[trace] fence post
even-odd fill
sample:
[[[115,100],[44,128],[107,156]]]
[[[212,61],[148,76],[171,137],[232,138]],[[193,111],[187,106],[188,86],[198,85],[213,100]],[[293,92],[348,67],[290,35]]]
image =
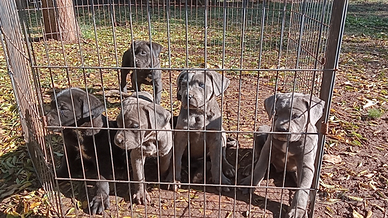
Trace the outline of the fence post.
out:
[[[316,171],[315,175],[319,177],[321,169],[324,147],[326,136],[326,131],[329,119],[332,96],[334,88],[336,72],[337,72],[341,46],[344,31],[348,1],[349,0],[334,0],[333,2],[330,22],[330,26],[325,55],[325,59],[323,75],[321,86],[320,98],[326,101],[324,112],[320,123],[323,125],[318,125],[319,133],[320,131],[317,155],[316,162]],[[313,217],[314,211],[314,206],[316,198],[317,191],[319,187],[319,178],[316,178],[312,186],[313,190],[312,193],[312,197],[310,203],[310,211],[309,218]]]

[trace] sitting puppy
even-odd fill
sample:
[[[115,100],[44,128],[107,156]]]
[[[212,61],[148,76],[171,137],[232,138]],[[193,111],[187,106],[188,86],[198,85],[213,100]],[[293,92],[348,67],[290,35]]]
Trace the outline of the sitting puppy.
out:
[[[52,109],[47,115],[47,121],[49,126],[62,126],[93,127],[93,129],[74,129],[64,128],[63,135],[66,154],[62,159],[60,166],[56,173],[58,177],[69,178],[69,170],[72,177],[82,173],[79,167],[82,161],[85,167],[87,178],[96,178],[104,180],[112,177],[112,168],[111,151],[114,161],[114,166],[124,166],[125,151],[115,146],[113,139],[117,131],[102,129],[97,129],[101,127],[108,127],[108,120],[102,113],[104,110],[104,105],[95,96],[77,88],[73,88],[64,90],[57,94],[56,99],[51,102]],[[97,192],[90,203],[90,207],[93,214],[100,213],[105,209],[109,208],[109,186],[108,182],[96,182]],[[116,122],[110,121],[109,127],[117,127]],[[82,157],[78,156],[82,153]],[[68,169],[67,161],[69,165]]]
[[[159,57],[161,51],[163,47],[160,44],[147,42],[148,41],[134,41],[131,45],[129,49],[123,54],[122,61],[122,67],[136,67],[136,68],[131,75],[132,89],[136,91],[136,86],[139,92],[142,84],[151,85],[154,83],[155,103],[160,105],[161,99],[162,85],[161,74],[161,70],[154,70],[148,68],[160,68],[160,64]],[[121,69],[121,88],[123,92],[127,92],[126,83],[127,74],[131,71],[128,69]]]
[[[182,71],[177,79],[177,98],[182,102],[180,112],[177,119],[176,129],[191,130],[200,130],[188,133],[183,131],[176,131],[174,141],[176,161],[175,166],[176,173],[175,176],[178,183],[181,179],[182,157],[190,142],[190,158],[204,158],[204,142],[206,142],[206,152],[210,157],[211,165],[210,169],[213,183],[218,184],[231,184],[230,179],[224,176],[233,177],[235,173],[233,166],[226,160],[225,151],[227,141],[225,133],[217,132],[201,132],[201,130],[210,130],[223,131],[220,108],[215,97],[220,95],[226,90],[229,85],[229,79],[214,71]],[[168,178],[172,180],[172,169]],[[220,160],[222,160],[222,172],[220,170],[221,165]],[[175,186],[175,190],[179,187]],[[228,191],[228,188],[223,189]],[[222,154],[222,159],[220,157]]]
[[[147,157],[159,155],[160,159],[160,175],[164,175],[169,168],[172,152],[171,154],[172,142],[172,135],[170,122],[171,114],[161,106],[153,103],[151,94],[144,92],[135,93],[130,97],[126,98],[123,102],[123,109],[117,117],[117,125],[121,128],[125,128],[125,130],[119,130],[116,134],[114,139],[117,146],[123,149],[131,150],[130,154],[131,164],[134,175],[134,181],[138,181],[145,182],[144,168],[145,158]],[[150,197],[145,188],[144,183],[136,183],[133,198],[135,203],[141,204],[145,204],[150,201]]]
[[[294,178],[296,178],[297,187],[301,189],[296,192],[292,201],[288,217],[307,217],[306,207],[309,199],[309,190],[313,181],[315,167],[314,166],[317,149],[318,137],[316,124],[323,114],[325,102],[313,96],[310,103],[310,95],[298,93],[287,93],[283,94],[277,94],[270,97],[264,101],[265,109],[269,117],[274,117],[272,131],[277,132],[268,136],[262,149],[260,149],[258,142],[256,150],[261,150],[259,157],[254,169],[253,180],[253,185],[258,185],[263,179],[268,166],[270,148],[272,143],[272,153],[271,162],[275,167],[277,171],[284,171],[285,161],[287,162],[287,171],[295,173]],[[250,185],[251,178],[250,176],[243,179],[241,184]],[[286,160],[286,151],[288,145],[288,155]],[[267,126],[262,129],[269,129]],[[292,134],[282,134],[282,132],[287,133]]]

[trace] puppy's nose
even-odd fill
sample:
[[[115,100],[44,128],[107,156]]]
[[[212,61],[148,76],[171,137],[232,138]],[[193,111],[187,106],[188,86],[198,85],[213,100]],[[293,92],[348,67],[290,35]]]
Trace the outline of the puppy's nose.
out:
[[[283,126],[279,126],[281,127],[277,127],[276,130],[278,132],[289,132],[288,128],[287,128]]]
[[[118,134],[117,132],[114,140],[115,144],[119,145],[123,143],[124,139],[123,134],[120,132],[118,132]]]

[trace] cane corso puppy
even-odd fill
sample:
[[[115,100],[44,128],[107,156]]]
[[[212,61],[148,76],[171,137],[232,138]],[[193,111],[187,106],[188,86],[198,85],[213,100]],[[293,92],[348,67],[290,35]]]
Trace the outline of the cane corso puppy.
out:
[[[59,169],[56,170],[57,177],[64,178],[69,178],[69,171],[72,177],[76,177],[82,175],[81,167],[81,160],[85,168],[86,177],[90,179],[101,179],[103,180],[112,178],[112,160],[115,166],[123,166],[125,162],[125,151],[114,145],[115,130],[100,129],[108,127],[117,128],[116,121],[108,121],[106,117],[102,114],[104,107],[100,100],[93,95],[77,88],[71,88],[59,92],[51,103],[52,110],[47,114],[47,122],[49,126],[60,126],[83,127],[79,129],[69,128],[63,129],[63,135],[66,154],[62,159]],[[100,213],[105,209],[109,208],[109,186],[108,182],[96,182],[97,192],[90,202],[90,209],[93,214]]]
[[[190,155],[189,159],[204,158],[204,145],[206,145],[206,154],[210,156],[211,165],[210,169],[211,173],[212,182],[216,184],[231,184],[231,180],[227,177],[233,177],[235,173],[233,166],[227,161],[225,156],[226,140],[226,135],[223,131],[221,116],[221,111],[215,96],[220,96],[229,87],[230,80],[215,71],[182,71],[177,79],[177,98],[181,103],[181,108],[177,120],[176,129],[185,130],[199,130],[197,131],[190,131],[189,134],[184,131],[176,131],[174,136],[175,159],[176,181],[180,182],[181,178],[182,158],[190,142]],[[171,169],[169,179],[173,178]],[[205,133],[202,130],[211,130]],[[219,170],[222,164],[222,171]],[[179,187],[175,186],[175,190]],[[223,189],[228,191],[228,188]]]
[[[254,169],[253,180],[253,185],[259,185],[263,179],[268,166],[268,162],[269,158],[277,171],[284,171],[285,162],[287,161],[287,166],[286,170],[293,173],[296,180],[297,187],[302,189],[296,191],[292,201],[288,217],[307,217],[307,212],[306,208],[309,197],[309,190],[311,187],[315,169],[314,165],[317,149],[318,137],[316,124],[323,114],[325,102],[313,95],[310,100],[310,95],[298,93],[281,93],[269,97],[264,101],[265,109],[270,119],[273,117],[273,122],[272,131],[276,133],[268,135],[263,147],[257,142],[256,149],[261,151],[257,162]],[[241,184],[249,185],[251,181],[250,175],[242,180]],[[272,145],[271,158],[269,155],[271,144]],[[286,150],[288,146],[288,153],[286,157]],[[261,127],[264,129],[270,129],[267,127]],[[263,137],[262,133],[259,137]],[[260,139],[255,140],[260,142]]]
[[[159,105],[161,101],[162,83],[161,74],[161,70],[149,69],[152,68],[160,68],[160,63],[159,56],[162,49],[163,48],[160,44],[152,42],[139,40],[133,42],[128,50],[123,54],[122,61],[122,67],[136,67],[136,69],[132,71],[131,77],[132,89],[140,91],[142,84],[149,85],[154,85],[154,89],[155,103]],[[128,69],[121,69],[121,87],[122,91],[127,92],[127,87],[126,89],[127,81],[126,83],[127,74],[131,71]]]
[[[171,116],[170,112],[165,109],[161,106],[152,102],[152,97],[149,93],[143,92],[134,92],[132,97],[126,98],[123,102],[123,109],[117,117],[117,125],[121,128],[125,128],[125,130],[119,130],[115,136],[115,141],[116,145],[123,149],[131,150],[130,154],[131,164],[134,176],[134,181],[138,181],[142,182],[134,185],[135,189],[133,197],[134,202],[140,204],[145,204],[150,201],[150,197],[143,182],[145,181],[144,165],[146,157],[154,156],[158,155],[160,162],[159,167],[161,176],[165,176],[170,164],[172,143],[172,135],[170,122]]]

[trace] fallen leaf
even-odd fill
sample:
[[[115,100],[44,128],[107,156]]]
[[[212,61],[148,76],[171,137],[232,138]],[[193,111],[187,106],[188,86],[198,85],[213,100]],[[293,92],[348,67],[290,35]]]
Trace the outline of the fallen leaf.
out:
[[[327,154],[323,155],[323,161],[326,162],[334,164],[337,164],[342,162],[342,158],[338,155],[332,155]]]
[[[356,201],[363,201],[363,198],[354,196],[348,196],[349,199]]]
[[[353,210],[353,214],[352,212],[353,216],[353,218],[365,218],[355,210]]]

